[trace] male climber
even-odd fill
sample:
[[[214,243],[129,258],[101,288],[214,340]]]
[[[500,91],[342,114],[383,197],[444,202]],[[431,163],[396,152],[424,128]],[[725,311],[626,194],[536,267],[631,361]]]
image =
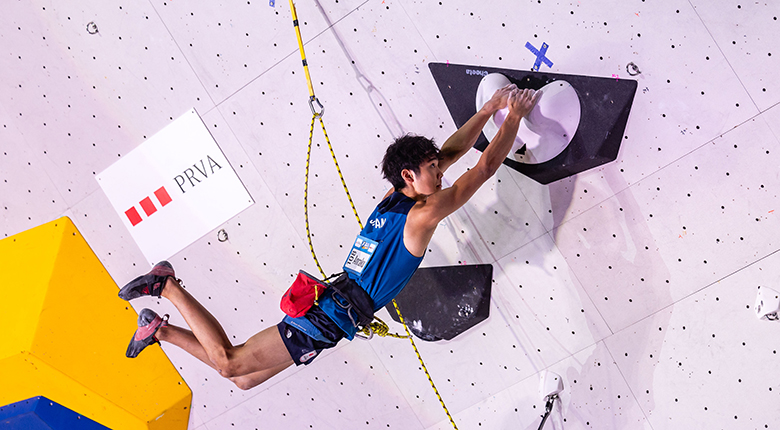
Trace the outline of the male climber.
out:
[[[418,267],[439,222],[465,204],[483,183],[493,176],[511,149],[521,119],[530,112],[538,97],[535,91],[509,85],[498,90],[482,108],[438,149],[430,139],[408,135],[397,139],[387,148],[382,167],[384,177],[391,182],[392,188],[374,211],[358,237],[338,282],[347,289],[328,288],[304,316],[294,318],[287,316],[277,326],[269,327],[251,337],[243,345],[233,345],[217,320],[180,285],[169,262],[158,263],[150,272],[135,279],[122,288],[118,296],[126,300],[146,295],[165,297],[173,303],[189,326],[190,330],[171,325],[152,310],[144,309],[139,316],[138,328],[128,348],[127,357],[135,357],[147,346],[160,341],[172,343],[198,358],[243,389],[255,387],[294,363],[298,365],[310,363],[321,350],[335,346],[344,337],[351,340],[358,329],[356,309],[367,299],[370,314],[386,305],[401,291]],[[509,112],[499,130],[474,167],[462,174],[450,188],[441,189],[442,173],[472,148],[488,119],[497,111],[507,107]],[[366,251],[356,259],[358,250]]]

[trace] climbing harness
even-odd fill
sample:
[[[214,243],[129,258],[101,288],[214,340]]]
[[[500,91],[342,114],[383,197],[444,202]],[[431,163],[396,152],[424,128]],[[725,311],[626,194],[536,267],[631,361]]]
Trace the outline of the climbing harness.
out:
[[[325,108],[315,95],[302,40],[297,13],[293,0],[289,0],[293,22],[309,92],[309,104],[312,114],[306,160],[304,192],[304,211],[307,237],[310,250],[318,269],[324,278],[328,279],[318,260],[312,243],[308,215],[308,185],[309,169],[315,121],[319,119],[320,124],[337,171],[354,214],[361,230],[363,229],[363,225],[358,214],[341,171],[327,133],[323,119]],[[374,316],[375,321],[363,326],[360,337],[370,339],[375,335],[409,339],[420,363],[432,387],[452,426],[457,430],[457,426],[454,421],[435,385],[404,321],[397,303],[393,300],[393,305],[406,332],[406,336],[389,333],[389,327],[380,319]],[[315,303],[319,296],[315,287]]]

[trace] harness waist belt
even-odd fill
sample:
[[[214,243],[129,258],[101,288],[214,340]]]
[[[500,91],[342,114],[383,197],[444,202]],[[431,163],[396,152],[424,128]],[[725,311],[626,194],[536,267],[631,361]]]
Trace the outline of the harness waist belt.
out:
[[[345,273],[341,273],[337,279],[333,281],[329,285],[333,290],[333,298],[335,303],[340,307],[345,310],[351,321],[353,326],[357,328],[369,325],[373,319],[374,311],[374,305],[373,301],[366,291]]]

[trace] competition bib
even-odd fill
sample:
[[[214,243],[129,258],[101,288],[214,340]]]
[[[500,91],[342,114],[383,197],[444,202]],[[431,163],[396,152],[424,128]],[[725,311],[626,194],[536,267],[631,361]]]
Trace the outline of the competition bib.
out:
[[[372,240],[362,236],[363,235],[358,235],[354,243],[349,256],[343,267],[347,271],[357,275],[361,275],[376,249],[378,242]]]

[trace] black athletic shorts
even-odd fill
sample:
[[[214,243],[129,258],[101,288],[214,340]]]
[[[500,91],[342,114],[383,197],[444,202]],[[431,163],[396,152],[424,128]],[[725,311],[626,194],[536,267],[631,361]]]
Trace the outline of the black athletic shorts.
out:
[[[295,327],[282,321],[277,325],[279,332],[286,347],[296,365],[309,365],[321,351],[336,346],[338,342],[344,335],[340,328],[317,306],[314,306],[307,312],[306,317],[330,342],[325,342],[314,339]]]

